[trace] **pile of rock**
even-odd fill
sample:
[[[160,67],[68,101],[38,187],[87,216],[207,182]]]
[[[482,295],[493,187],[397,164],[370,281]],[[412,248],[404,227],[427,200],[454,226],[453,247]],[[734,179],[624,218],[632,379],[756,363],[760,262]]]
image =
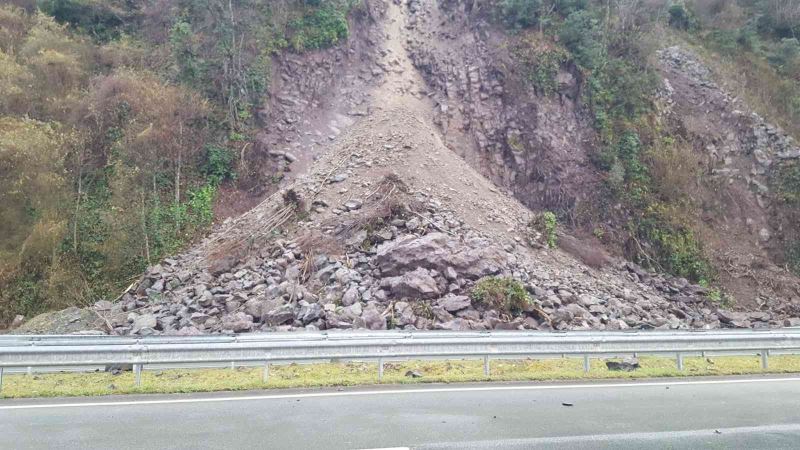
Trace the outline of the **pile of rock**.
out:
[[[573,329],[684,328],[751,327],[783,325],[783,317],[766,313],[736,313],[715,308],[706,296],[707,290],[684,280],[654,275],[629,262],[602,284],[584,270],[566,271],[562,266],[555,277],[545,268],[530,265],[530,259],[517,257],[526,249],[497,243],[469,229],[444,211],[409,218],[395,218],[368,234],[362,229],[352,233],[363,238],[340,258],[306,251],[298,241],[277,240],[274,246],[222,270],[192,269],[187,260],[169,258],[149,270],[139,284],[116,304],[104,301],[93,306],[111,333],[140,335],[169,334],[233,333],[274,330],[278,331],[362,328],[376,330],[392,328],[462,330],[515,329]],[[488,276],[512,277],[522,283],[534,301],[517,317],[472,301],[470,294],[476,282]],[[378,236],[376,245],[365,246]]]

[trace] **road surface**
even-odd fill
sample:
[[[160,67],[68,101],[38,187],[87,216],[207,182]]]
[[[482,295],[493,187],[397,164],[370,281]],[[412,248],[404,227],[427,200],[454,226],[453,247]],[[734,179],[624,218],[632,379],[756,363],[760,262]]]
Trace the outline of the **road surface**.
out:
[[[499,448],[743,448],[798,448],[800,438],[800,377],[718,378],[638,381],[634,382],[489,384],[368,387],[345,389],[150,396],[134,396],[0,401],[0,433],[4,448],[31,449],[47,448],[146,449],[252,448],[299,449],[419,448],[428,449]]]

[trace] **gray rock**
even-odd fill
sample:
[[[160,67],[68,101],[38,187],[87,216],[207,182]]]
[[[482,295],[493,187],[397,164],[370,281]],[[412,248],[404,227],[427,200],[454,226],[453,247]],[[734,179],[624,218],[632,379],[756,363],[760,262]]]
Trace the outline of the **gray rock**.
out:
[[[360,295],[357,286],[353,286],[346,290],[342,298],[342,306],[348,306],[358,303]]]
[[[435,279],[430,275],[429,271],[423,268],[417,268],[416,270],[406,273],[399,277],[395,277],[388,279],[392,295],[396,298],[407,298],[424,299],[435,298],[441,294],[439,287]]]
[[[450,321],[434,325],[436,329],[444,330],[457,331],[466,331],[471,329],[469,321],[461,318],[457,318]]]
[[[589,307],[593,305],[599,305],[601,300],[593,296],[586,294],[582,294],[578,296],[578,303],[584,307]]]
[[[305,324],[308,324],[319,319],[322,314],[322,307],[316,303],[311,303],[313,304],[302,305],[297,314],[296,318]]]
[[[348,176],[346,173],[338,173],[331,177],[329,181],[331,183],[338,183],[347,180]]]
[[[800,318],[788,318],[784,320],[783,325],[783,326],[788,327],[800,327]]]
[[[469,307],[471,306],[471,301],[468,296],[448,295],[436,301],[436,304],[441,307],[445,310],[452,313]]]
[[[348,201],[344,204],[344,207],[349,211],[353,211],[357,210],[361,208],[363,204],[363,202],[357,199],[353,199]]]
[[[394,318],[395,324],[399,327],[403,327],[409,325],[413,325],[416,321],[416,315],[414,314],[412,306],[408,303],[404,302],[398,302],[394,304]]]
[[[611,361],[607,361],[606,365],[609,371],[621,371],[630,372],[635,370],[640,367],[639,362],[637,358],[626,358],[621,362]]]
[[[731,311],[723,309],[718,309],[716,313],[719,318],[721,322],[730,324],[734,322],[743,322],[748,319],[748,315],[744,313],[736,312]]]
[[[244,312],[249,315],[255,318],[259,319],[267,312],[275,308],[277,305],[262,298],[254,298],[245,302],[244,308]]]
[[[301,271],[299,266],[297,265],[292,265],[288,267],[287,266],[285,273],[285,278],[290,281],[295,281],[299,279],[301,275]]]
[[[222,328],[228,330],[232,330],[235,332],[242,332],[251,331],[253,328],[253,317],[250,315],[243,312],[237,312],[232,314],[227,315],[222,317]]]
[[[460,242],[443,233],[435,232],[419,237],[409,235],[379,246],[375,259],[376,264],[384,275],[397,276],[409,271],[421,268],[436,270],[443,273],[450,267],[463,277],[471,279],[477,279],[481,277],[498,273],[508,262],[507,253],[484,241],[471,242],[469,246]]]
[[[264,323],[270,326],[278,326],[293,321],[295,318],[294,308],[290,304],[285,304],[263,315]]]
[[[364,309],[361,318],[361,323],[364,328],[371,330],[386,330],[387,328],[386,318],[380,313],[374,305],[371,305]]]
[[[151,314],[144,314],[138,316],[134,319],[131,331],[132,334],[136,334],[140,332],[145,328],[149,328],[154,329],[157,325],[157,319],[155,315]]]
[[[10,326],[10,329],[15,329],[19,327],[24,323],[25,317],[22,315],[16,315],[13,320]]]

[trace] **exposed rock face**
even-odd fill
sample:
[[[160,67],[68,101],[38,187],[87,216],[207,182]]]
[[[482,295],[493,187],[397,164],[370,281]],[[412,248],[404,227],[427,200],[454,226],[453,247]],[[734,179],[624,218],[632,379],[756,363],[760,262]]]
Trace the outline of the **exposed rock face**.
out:
[[[775,264],[782,264],[787,243],[800,238],[800,216],[795,208],[788,206],[773,189],[782,166],[795,163],[800,157],[800,149],[794,139],[783,130],[749,109],[738,94],[732,95],[716,82],[712,73],[697,55],[682,47],[670,47],[658,51],[659,66],[664,82],[659,103],[662,116],[672,125],[675,134],[684,136],[692,145],[694,153],[711,172],[692,196],[703,204],[712,205],[702,219],[712,237],[705,242],[706,248],[726,269],[720,272],[720,281],[734,297],[753,306],[763,304],[776,297],[789,297],[800,292],[800,283]]]
[[[581,106],[579,76],[564,68],[557,73],[558,95],[540,95],[519,75],[509,38],[492,27],[486,8],[464,8],[462,2],[412,2],[409,8],[411,35],[408,45],[410,56],[432,90],[437,104],[435,120],[456,151],[478,170],[499,185],[507,188],[528,207],[556,211],[567,211],[594,198],[600,178],[588,159],[594,140],[590,118]],[[447,44],[439,45],[430,43],[437,40]]]

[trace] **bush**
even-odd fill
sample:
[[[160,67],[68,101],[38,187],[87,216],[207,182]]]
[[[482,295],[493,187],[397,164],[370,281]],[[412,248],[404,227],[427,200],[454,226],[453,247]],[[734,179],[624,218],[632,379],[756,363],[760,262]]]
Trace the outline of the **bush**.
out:
[[[516,28],[525,28],[534,26],[539,24],[540,16],[543,5],[543,0],[502,0],[500,4],[500,12],[504,21],[509,27]]]
[[[201,169],[208,182],[213,185],[217,185],[225,181],[236,179],[236,173],[233,165],[235,158],[234,153],[227,148],[214,145],[206,145],[205,160]]]
[[[489,277],[480,280],[475,286],[471,292],[471,296],[474,301],[481,305],[514,315],[522,313],[532,302],[531,297],[521,283],[511,278],[493,277]]]
[[[349,28],[346,16],[349,6],[326,5],[318,9],[315,9],[289,24],[290,42],[293,49],[297,52],[327,48],[332,46],[340,40],[348,38]]]
[[[771,54],[767,58],[770,64],[774,66],[781,74],[789,76],[800,75],[800,41],[795,38],[784,38]]]
[[[564,22],[559,33],[560,40],[572,53],[579,64],[589,70],[598,69],[606,63],[608,58],[606,49],[603,44],[604,40],[602,27],[599,19],[593,12],[586,10],[580,10],[569,15]]]
[[[669,25],[675,28],[683,30],[688,30],[694,28],[696,25],[696,20],[693,13],[683,4],[674,4],[668,9],[669,19]]]
[[[800,205],[800,164],[795,163],[793,164],[787,164],[780,167],[774,176],[778,194],[785,203],[796,206]]]
[[[557,244],[557,237],[556,233],[557,229],[557,217],[553,212],[547,211],[537,216],[533,221],[533,224],[544,237],[548,247],[555,248]]]
[[[645,265],[665,270],[677,276],[684,277],[694,282],[708,281],[714,278],[712,267],[706,257],[701,245],[690,228],[680,220],[675,212],[665,205],[655,203],[646,209],[643,216],[636,225],[636,235],[650,243],[650,249],[638,249],[638,261]]]
[[[800,239],[789,244],[787,247],[786,255],[787,265],[790,270],[797,275],[800,276]]]
[[[536,91],[545,95],[552,94],[558,90],[557,76],[562,66],[569,61],[570,55],[566,50],[556,45],[540,41],[530,36],[518,42],[513,51],[516,59],[521,63],[526,81],[533,86]]]
[[[115,7],[114,1],[102,0],[38,0],[38,5],[41,10],[62,23],[68,23],[79,30],[92,36],[99,41],[109,41],[119,37],[128,15],[123,8]]]

